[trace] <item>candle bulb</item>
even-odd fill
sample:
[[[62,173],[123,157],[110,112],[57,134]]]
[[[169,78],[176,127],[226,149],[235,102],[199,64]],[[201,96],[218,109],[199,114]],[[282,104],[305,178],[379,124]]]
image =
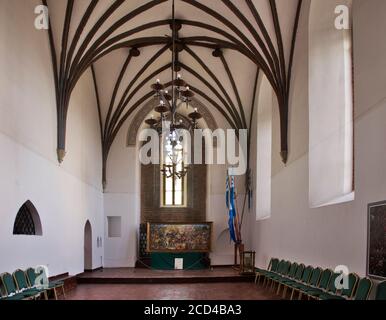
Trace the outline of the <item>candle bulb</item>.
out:
[[[181,75],[179,73],[177,76],[178,79],[181,79]]]
[[[156,81],[158,85],[160,83],[160,79],[158,79]]]
[[[196,108],[193,109],[195,110],[193,111],[198,112],[198,109]]]

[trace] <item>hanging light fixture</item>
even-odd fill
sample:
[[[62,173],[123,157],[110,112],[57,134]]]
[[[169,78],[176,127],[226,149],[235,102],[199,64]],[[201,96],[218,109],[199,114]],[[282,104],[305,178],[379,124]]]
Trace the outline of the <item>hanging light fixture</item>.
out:
[[[176,55],[177,45],[177,28],[175,16],[175,1],[172,2],[172,71],[171,94],[158,78],[155,83],[151,85],[151,89],[155,92],[155,96],[159,103],[154,110],[160,116],[156,118],[152,115],[150,119],[145,120],[146,124],[157,130],[160,135],[163,135],[166,130],[169,133],[163,144],[164,150],[164,154],[171,160],[171,164],[163,164],[161,171],[167,178],[174,177],[181,179],[187,174],[189,168],[185,166],[180,156],[183,150],[181,139],[177,130],[185,128],[182,118],[178,120],[178,108],[185,102],[187,109],[192,98],[194,97],[194,93],[183,79],[181,75],[177,73],[177,59]],[[202,118],[196,107],[193,112],[188,114],[190,125],[190,130],[198,129],[198,120]]]

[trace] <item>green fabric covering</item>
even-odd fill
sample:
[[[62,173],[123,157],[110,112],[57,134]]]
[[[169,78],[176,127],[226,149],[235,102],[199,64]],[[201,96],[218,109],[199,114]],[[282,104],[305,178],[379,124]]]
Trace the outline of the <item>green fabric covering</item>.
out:
[[[386,300],[386,281],[384,281],[380,283],[377,288],[376,298],[374,299],[379,300]]]
[[[327,269],[323,271],[321,277],[318,288],[322,289],[326,289],[329,283],[332,273],[332,271],[328,269]]]
[[[314,288],[312,289],[305,289],[304,292],[311,296],[316,296],[326,293],[320,289],[316,289]]]
[[[319,297],[322,300],[346,300],[346,298],[341,296],[333,295],[327,295],[325,296],[323,295]]]
[[[2,278],[4,287],[5,287],[6,291],[8,295],[15,293],[17,290],[16,285],[15,285],[13,277],[8,273],[4,273]]]
[[[279,259],[275,259],[277,258],[273,259],[272,258],[272,262],[270,271],[276,271],[278,267],[279,261]]]
[[[282,273],[283,275],[287,275],[289,272],[291,264],[292,263],[288,261],[286,262],[285,262]]]
[[[26,271],[27,276],[31,286],[35,286],[36,284],[36,277],[35,270],[32,268],[28,268]]]
[[[0,300],[9,301],[18,301],[22,300],[26,298],[26,296],[22,294],[17,294],[11,297],[6,297],[0,298]]]
[[[321,295],[320,294],[319,299],[324,300],[345,300],[345,298],[343,297],[331,294],[328,294],[326,293]]]
[[[301,280],[304,283],[308,283],[310,279],[312,273],[314,269],[312,268],[314,267],[308,266],[304,271],[303,276]]]
[[[297,280],[300,280],[302,277],[305,267],[305,265],[304,264],[300,264],[297,269],[296,274],[295,272],[295,277],[293,277]]]
[[[23,290],[24,289],[29,288],[26,277],[25,278],[25,274],[22,270],[18,270],[14,272],[14,277],[18,286],[19,290]]]
[[[317,269],[316,267],[312,273],[309,283],[311,286],[315,286],[315,288],[318,284],[319,279],[322,272],[321,268],[318,267]]]
[[[288,277],[290,278],[294,278],[296,272],[298,267],[298,264],[297,263],[293,263],[290,268],[289,272],[288,273]]]
[[[340,276],[340,274],[334,273],[331,278],[327,289],[328,293],[332,293],[333,294],[337,292],[337,289],[335,283],[336,279]]]
[[[369,292],[372,286],[372,282],[371,280],[366,278],[363,278],[359,281],[358,286],[354,300],[367,300]]]
[[[200,270],[208,268],[205,264],[205,253],[151,253],[151,266],[153,269],[164,270],[174,270],[174,262],[175,264],[174,258],[184,258],[183,264],[184,270]]]
[[[347,289],[343,289],[341,293],[341,295],[347,297],[351,297],[353,293],[353,290],[356,284],[357,280],[358,277],[354,274],[350,273],[348,277],[349,279],[349,287]]]

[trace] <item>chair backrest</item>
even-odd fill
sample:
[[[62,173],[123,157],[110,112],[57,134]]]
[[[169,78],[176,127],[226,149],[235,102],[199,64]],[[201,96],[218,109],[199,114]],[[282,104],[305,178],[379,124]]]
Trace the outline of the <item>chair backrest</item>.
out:
[[[27,278],[29,282],[30,287],[34,287],[36,284],[36,280],[37,276],[35,272],[35,269],[33,268],[29,268],[26,270]]]
[[[349,284],[348,288],[344,289],[341,291],[341,295],[346,297],[350,298],[353,296],[354,290],[358,282],[359,276],[354,273],[350,273],[348,277],[349,283],[347,284]]]
[[[27,279],[25,274],[23,270],[18,269],[13,273],[13,277],[17,286],[18,290],[21,290],[29,288],[29,283],[28,285]]]
[[[283,272],[285,265],[286,261],[285,260],[281,260],[278,264],[278,266],[276,272],[281,274]]]
[[[291,264],[287,275],[290,278],[294,278],[295,274],[297,270],[298,264],[295,262]]]
[[[304,283],[309,283],[310,278],[313,271],[313,267],[311,266],[307,266],[304,271],[303,274],[301,281]]]
[[[321,275],[318,287],[321,289],[327,289],[328,286],[330,282],[330,279],[332,275],[332,271],[329,269],[327,269],[323,271]]]
[[[7,273],[3,273],[2,276],[1,276],[4,287],[5,290],[7,295],[13,294],[17,292],[17,288],[15,284],[14,280],[11,274]]]
[[[305,267],[305,265],[303,264],[299,264],[301,265],[298,265],[294,278],[295,279],[297,280],[301,280]]]
[[[279,259],[275,258],[273,260],[272,258],[270,269],[268,270],[276,272],[278,268],[279,263]]]
[[[283,270],[282,275],[288,275],[291,265],[291,262],[290,261],[286,261],[284,265],[284,269]]]
[[[386,281],[384,281],[380,283],[379,284],[377,287],[376,297],[375,300],[386,300]]]
[[[330,293],[336,294],[334,293],[336,293],[338,289],[335,282],[336,282],[337,278],[342,274],[339,273],[333,273],[330,279],[330,281],[328,285],[327,290]]]
[[[309,281],[309,284],[312,286],[317,286],[319,282],[319,281],[322,271],[323,270],[319,267],[318,267],[313,270],[311,277]]]
[[[369,297],[373,284],[372,280],[368,278],[362,278],[358,283],[357,289],[355,295],[354,300],[367,300]]]

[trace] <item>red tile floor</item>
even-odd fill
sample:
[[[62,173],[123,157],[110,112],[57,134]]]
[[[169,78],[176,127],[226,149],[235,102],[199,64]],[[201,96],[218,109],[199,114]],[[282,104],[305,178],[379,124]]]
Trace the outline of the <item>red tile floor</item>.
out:
[[[253,283],[196,283],[194,284],[81,284],[74,290],[67,293],[67,300],[277,300],[278,297],[257,286]]]

